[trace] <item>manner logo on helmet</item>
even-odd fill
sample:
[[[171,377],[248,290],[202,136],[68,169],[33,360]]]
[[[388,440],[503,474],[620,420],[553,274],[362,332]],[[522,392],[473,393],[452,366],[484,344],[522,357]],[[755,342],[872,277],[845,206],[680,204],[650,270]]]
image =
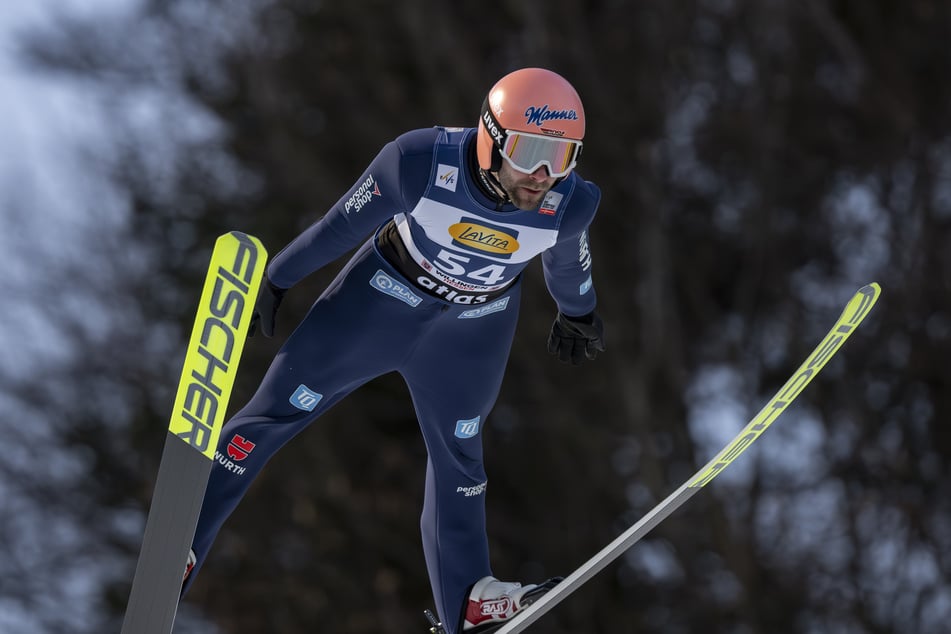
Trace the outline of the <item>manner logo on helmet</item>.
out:
[[[510,233],[500,228],[485,225],[473,220],[465,219],[461,222],[451,225],[448,229],[449,234],[453,237],[454,244],[504,257],[510,257],[512,253],[518,251],[520,245],[517,240],[517,232]]]
[[[256,446],[256,443],[249,441],[239,434],[235,434],[230,441],[226,451],[228,456],[235,461],[242,461],[247,458]]]
[[[530,106],[525,110],[526,123],[529,125],[535,125],[541,128],[542,124],[549,121],[566,120],[573,121],[577,121],[579,117],[576,110],[572,109],[554,110],[550,110],[548,104],[540,107],[534,106]],[[546,130],[549,134],[553,130]]]

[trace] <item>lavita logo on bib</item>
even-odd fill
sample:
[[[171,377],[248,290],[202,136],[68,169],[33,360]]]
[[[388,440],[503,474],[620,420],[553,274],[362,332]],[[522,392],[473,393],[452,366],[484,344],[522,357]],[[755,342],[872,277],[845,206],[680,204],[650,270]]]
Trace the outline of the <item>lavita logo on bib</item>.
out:
[[[462,218],[460,222],[451,225],[447,230],[453,239],[453,243],[468,249],[490,254],[496,257],[508,258],[519,249],[518,232],[512,229],[493,226],[480,220],[474,219]]]

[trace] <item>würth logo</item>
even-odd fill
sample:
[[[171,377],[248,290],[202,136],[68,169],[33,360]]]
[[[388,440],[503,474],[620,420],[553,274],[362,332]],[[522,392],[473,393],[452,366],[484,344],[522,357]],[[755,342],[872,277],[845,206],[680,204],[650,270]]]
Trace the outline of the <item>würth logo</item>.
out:
[[[227,450],[228,457],[235,461],[242,461],[247,458],[257,444],[247,440],[239,434],[235,434],[229,443]]]

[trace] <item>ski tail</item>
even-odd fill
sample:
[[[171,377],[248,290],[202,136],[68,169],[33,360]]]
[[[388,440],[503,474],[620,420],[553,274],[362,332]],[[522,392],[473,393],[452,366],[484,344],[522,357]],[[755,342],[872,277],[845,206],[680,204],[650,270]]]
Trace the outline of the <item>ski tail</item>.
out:
[[[173,627],[182,585],[182,575],[197,523],[221,428],[226,412],[267,258],[267,252],[257,238],[236,231],[220,236],[216,241],[187,350],[169,425],[142,544],[121,632],[125,634],[169,634]]]
[[[446,631],[441,623],[431,610],[427,609],[423,612],[429,626],[428,634],[446,634]]]
[[[525,629],[635,544],[740,456],[779,416],[813,379],[835,354],[865,318],[878,300],[881,290],[876,282],[860,288],[846,306],[836,323],[796,372],[758,414],[711,460],[687,481],[607,546],[582,565],[532,605],[517,614],[498,630],[495,634],[517,634]]]

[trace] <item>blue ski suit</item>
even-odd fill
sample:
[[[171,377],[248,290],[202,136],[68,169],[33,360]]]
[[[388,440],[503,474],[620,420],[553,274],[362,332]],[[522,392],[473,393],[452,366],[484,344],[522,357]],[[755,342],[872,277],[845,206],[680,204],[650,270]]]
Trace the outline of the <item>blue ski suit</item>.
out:
[[[239,502],[256,475],[278,449],[346,395],[373,378],[396,370],[408,386],[428,453],[421,529],[425,556],[437,610],[450,632],[454,630],[471,584],[491,573],[485,522],[486,474],[483,467],[481,436],[499,391],[517,322],[521,271],[536,255],[541,255],[546,284],[560,312],[570,316],[586,315],[596,308],[587,233],[600,199],[600,189],[572,172],[549,191],[539,209],[527,211],[492,200],[479,185],[474,146],[475,128],[432,128],[407,132],[385,146],[353,187],[322,217],[275,256],[266,273],[273,286],[286,289],[364,242],[280,349],[253,398],[223,426],[193,545],[198,563],[186,583],[192,583],[221,526]]]

